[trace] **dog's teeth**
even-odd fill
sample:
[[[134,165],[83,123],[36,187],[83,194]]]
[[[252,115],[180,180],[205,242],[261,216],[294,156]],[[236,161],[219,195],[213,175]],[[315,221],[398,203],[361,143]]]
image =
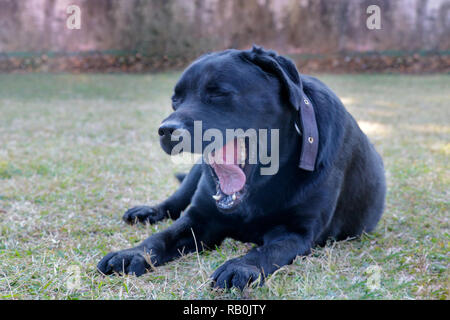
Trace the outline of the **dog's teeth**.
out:
[[[217,201],[219,201],[222,197],[222,195],[218,194],[217,195],[213,195],[212,198]]]
[[[237,197],[235,193],[232,195],[232,200],[235,201]]]

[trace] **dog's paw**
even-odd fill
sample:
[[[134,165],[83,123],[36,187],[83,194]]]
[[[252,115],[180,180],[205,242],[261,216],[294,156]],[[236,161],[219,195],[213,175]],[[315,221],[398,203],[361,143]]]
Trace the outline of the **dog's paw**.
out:
[[[147,206],[137,206],[127,210],[123,216],[124,221],[129,224],[135,224],[138,222],[146,224],[147,223],[153,224],[164,219],[166,216],[164,210],[158,206],[153,207]]]
[[[150,269],[150,265],[147,260],[151,257],[147,255],[145,251],[139,248],[132,248],[130,249],[124,250],[116,252],[112,252],[108,254],[98,263],[97,268],[100,272],[106,275],[115,273],[122,274],[133,274],[137,276],[140,276]]]
[[[213,283],[212,285],[214,288],[229,289],[233,287],[240,288],[238,289],[243,290],[247,285],[259,279],[261,285],[263,280],[260,270],[255,266],[247,264],[238,259],[233,259],[226,262],[215,271],[212,276]]]

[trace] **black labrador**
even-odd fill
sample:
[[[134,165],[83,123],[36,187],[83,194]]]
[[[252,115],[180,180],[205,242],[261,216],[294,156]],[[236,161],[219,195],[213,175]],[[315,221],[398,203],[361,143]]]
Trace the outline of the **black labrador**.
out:
[[[309,254],[313,246],[326,244],[327,239],[340,240],[359,236],[374,229],[382,214],[385,200],[386,186],[382,159],[338,98],[326,85],[313,77],[299,74],[291,60],[256,46],[249,50],[229,50],[204,55],[187,68],[176,85],[172,99],[174,112],[162,122],[159,131],[161,146],[168,153],[173,153],[176,143],[173,137],[178,129],[194,134],[194,121],[202,121],[202,129],[215,128],[224,133],[228,129],[278,129],[278,141],[277,151],[271,146],[268,151],[279,152],[278,168],[274,174],[262,174],[262,162],[250,163],[248,142],[244,136],[243,162],[239,165],[232,160],[221,164],[212,160],[195,164],[185,177],[178,177],[182,184],[173,195],[157,206],[141,206],[130,209],[123,215],[127,223],[143,222],[154,223],[166,218],[177,219],[170,227],[149,237],[136,247],[108,254],[98,263],[98,270],[104,274],[121,273],[140,275],[185,253],[219,246],[226,237],[257,244],[245,256],[228,260],[212,274],[213,286],[221,288],[242,288],[259,278],[262,284],[265,277],[284,265],[290,264],[296,256]],[[236,151],[236,142],[224,141],[222,145],[228,146],[228,150]],[[202,141],[200,152],[206,147]]]

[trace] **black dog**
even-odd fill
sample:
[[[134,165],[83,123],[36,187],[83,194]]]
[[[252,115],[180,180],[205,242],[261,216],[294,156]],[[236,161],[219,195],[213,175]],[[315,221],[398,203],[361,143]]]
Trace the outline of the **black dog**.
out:
[[[273,175],[261,175],[262,164],[217,164],[213,162],[196,164],[182,181],[180,188],[169,198],[156,207],[143,206],[129,209],[123,219],[131,224],[136,221],[153,223],[166,218],[178,219],[167,229],[152,235],[137,247],[107,254],[98,264],[98,268],[103,274],[120,273],[135,273],[138,277],[154,266],[160,265],[182,254],[217,246],[227,237],[259,245],[243,256],[229,260],[216,270],[212,276],[214,285],[221,288],[237,287],[242,289],[250,282],[264,278],[282,266],[291,263],[296,256],[309,254],[312,246],[325,244],[327,239],[339,240],[359,236],[374,229],[383,212],[386,188],[382,159],[334,93],[320,81],[310,76],[300,75],[291,61],[270,51],[255,47],[249,51],[232,50],[204,55],[187,68],[176,85],[173,100],[174,112],[162,122],[159,132],[162,148],[170,154],[175,146],[171,138],[176,129],[184,129],[192,134],[194,120],[202,120],[203,129],[216,128],[223,132],[227,129],[279,129],[279,170]]]

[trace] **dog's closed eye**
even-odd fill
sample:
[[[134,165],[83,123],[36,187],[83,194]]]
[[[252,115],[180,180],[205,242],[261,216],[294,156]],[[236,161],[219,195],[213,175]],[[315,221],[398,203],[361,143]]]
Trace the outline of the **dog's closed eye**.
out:
[[[220,97],[228,95],[232,93],[230,91],[218,86],[210,86],[206,87],[206,92],[209,98],[210,97]]]
[[[205,89],[205,97],[207,102],[210,103],[214,102],[215,103],[219,103],[223,101],[227,101],[231,96],[234,92],[233,90],[230,90],[226,88],[217,86],[213,85],[215,86],[207,86]]]

